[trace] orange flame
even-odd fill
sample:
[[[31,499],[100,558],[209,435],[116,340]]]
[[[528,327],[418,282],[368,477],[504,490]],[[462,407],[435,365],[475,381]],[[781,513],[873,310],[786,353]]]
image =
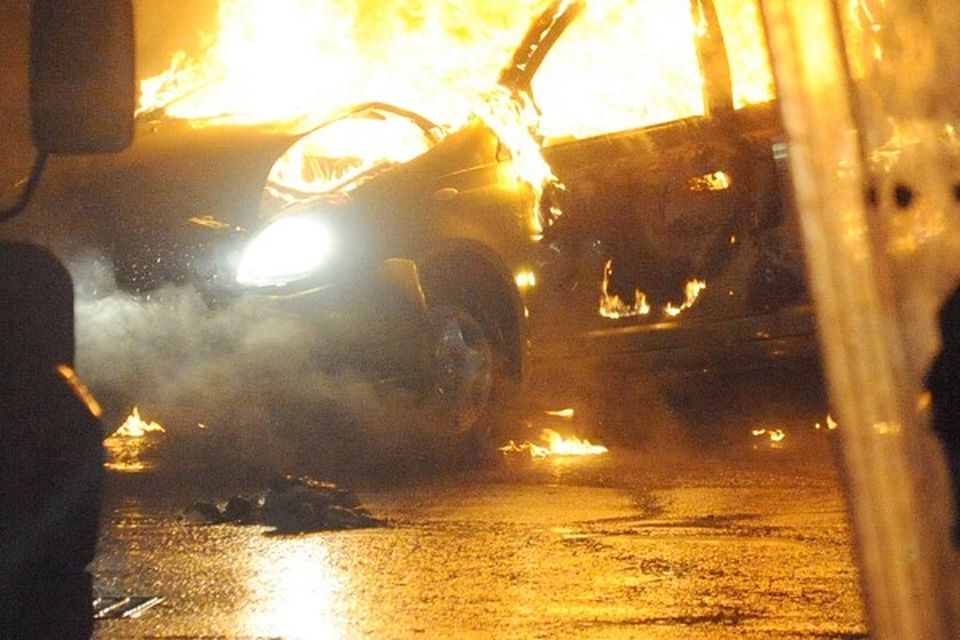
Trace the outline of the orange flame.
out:
[[[613,261],[609,260],[604,264],[599,309],[599,314],[604,318],[617,319],[650,315],[651,308],[647,301],[646,295],[638,288],[634,290],[634,304],[625,303],[618,295],[609,293],[609,284],[613,271]],[[684,311],[692,307],[697,301],[703,290],[707,288],[706,282],[698,279],[693,279],[684,284],[685,300],[678,305],[671,303],[667,303],[662,310],[665,315],[672,318],[678,316]]]
[[[555,207],[548,212],[541,211],[544,190],[550,186],[562,190],[563,186],[544,157],[537,139],[539,128],[539,115],[529,96],[522,92],[515,95],[503,87],[490,90],[474,111],[496,135],[502,144],[509,150],[517,179],[531,187],[534,197],[533,208],[534,216],[530,223],[530,230],[537,239],[542,235],[545,226],[554,220],[560,213]]]
[[[378,100],[411,107],[439,122],[456,123],[466,120],[476,95],[491,85],[532,19],[544,4],[542,0],[467,0],[463,2],[424,2],[417,0],[383,3],[376,0],[301,0],[281,3],[256,0],[219,0],[217,28],[203,54],[191,59],[183,50],[175,54],[167,71],[141,82],[139,113],[158,111],[170,117],[193,120],[198,124],[250,123],[276,123],[296,126],[306,114],[323,117],[346,104]]]
[[[609,293],[609,282],[613,272],[613,259],[606,261],[603,271],[599,312],[602,317],[616,319],[648,315],[651,310],[644,293],[637,288],[634,293],[635,297],[633,304],[627,304],[618,295]]]
[[[598,455],[609,452],[606,446],[593,444],[588,440],[572,436],[566,437],[551,429],[543,429],[540,439],[545,445],[540,445],[528,442],[519,445],[512,441],[498,449],[505,454],[528,452],[531,458],[543,458],[557,456],[579,456]]]
[[[671,317],[676,317],[685,310],[691,308],[696,302],[700,294],[707,286],[705,281],[694,279],[687,282],[685,286],[685,301],[678,306],[672,303],[668,303],[664,308],[664,313]]]
[[[437,122],[461,124],[474,107],[475,97],[486,93],[534,17],[544,8],[545,0],[404,0],[388,3],[371,0],[300,0],[280,3],[255,0],[219,0],[217,30],[203,39],[209,44],[195,59],[177,51],[165,72],[141,81],[139,113],[157,112],[198,123],[274,123],[295,126],[306,114],[323,117],[341,106],[375,99],[414,108]],[[535,75],[533,91],[540,104],[557,103],[564,108],[544,111],[543,135],[580,137],[639,126],[704,113],[703,82],[693,42],[703,34],[687,3],[674,0],[641,0],[625,3],[614,0],[588,0],[587,9],[574,22],[547,57],[543,71]],[[773,83],[756,1],[717,0],[718,13],[731,64],[734,104],[738,106],[769,100],[773,95]]]
[[[825,422],[825,427],[819,422],[815,423],[814,427],[817,431],[825,428],[829,431],[833,431],[838,428],[838,424],[833,418],[831,414],[827,414]]]
[[[786,433],[781,429],[773,429],[759,428],[751,431],[751,433],[754,437],[761,438],[766,436],[771,444],[780,444],[786,437]]]
[[[342,117],[326,124],[309,133],[288,148],[272,167],[265,185],[262,204],[268,209],[306,200],[335,192],[346,192],[359,185],[359,179],[374,175],[375,170],[388,168],[415,158],[425,152],[438,140],[441,133],[437,128],[425,129],[401,115],[380,110],[374,104],[355,113],[355,117]]]
[[[138,407],[134,406],[131,413],[116,431],[110,436],[104,440],[104,446],[107,456],[104,467],[110,470],[123,473],[140,473],[153,467],[154,463],[152,459],[151,452],[157,445],[154,438],[146,437],[151,433],[165,433],[165,429],[156,422],[144,420],[140,415]]]
[[[131,413],[120,427],[113,433],[111,437],[121,437],[140,438],[145,437],[147,433],[152,432],[164,433],[165,429],[159,424],[153,421],[147,421],[141,418],[138,407],[134,406]]]

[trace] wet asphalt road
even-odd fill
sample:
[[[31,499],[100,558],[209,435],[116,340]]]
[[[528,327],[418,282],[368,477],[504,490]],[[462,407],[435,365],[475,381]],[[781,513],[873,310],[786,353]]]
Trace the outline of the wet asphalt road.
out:
[[[277,535],[265,526],[197,523],[182,515],[190,502],[255,490],[258,482],[240,475],[222,482],[170,463],[136,474],[110,473],[100,548],[94,568],[100,594],[159,595],[166,600],[137,618],[99,621],[96,638],[785,638],[853,638],[866,634],[846,511],[833,460],[835,434],[794,425],[780,444],[750,433],[752,425],[744,422],[728,429],[726,438],[710,447],[694,440],[661,448],[652,443],[613,446],[610,453],[595,458],[533,460],[517,453],[474,471],[389,480],[356,480],[359,496],[375,515],[390,519],[390,528]]]

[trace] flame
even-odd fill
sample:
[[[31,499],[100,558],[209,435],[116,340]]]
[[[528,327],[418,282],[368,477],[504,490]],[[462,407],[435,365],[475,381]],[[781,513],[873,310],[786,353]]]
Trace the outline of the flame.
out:
[[[530,458],[543,458],[557,456],[577,456],[598,455],[609,452],[606,446],[593,444],[588,440],[572,436],[566,437],[551,429],[543,429],[539,439],[546,444],[540,445],[528,442],[519,445],[512,441],[498,449],[505,454],[524,452],[529,452]]]
[[[134,406],[131,413],[120,427],[113,433],[111,437],[121,437],[140,438],[145,437],[148,432],[155,432],[164,433],[165,429],[159,424],[153,421],[146,421],[141,418],[138,407]]]
[[[498,72],[519,44],[527,27],[548,2],[544,0],[402,0],[385,4],[374,0],[291,0],[269,3],[258,0],[219,0],[216,33],[203,35],[203,52],[192,58],[183,49],[173,55],[167,70],[141,81],[138,114],[191,120],[192,125],[257,124],[298,132],[309,131],[346,105],[378,100],[414,109],[450,131],[461,126],[474,114],[496,133],[510,154],[518,181],[532,188],[533,205],[528,230],[536,240],[561,211],[543,195],[549,189],[564,189],[541,154],[542,139],[579,138],[704,114],[703,78],[694,42],[705,35],[705,24],[697,23],[688,3],[674,0],[591,0],[554,45],[528,88],[496,86]],[[425,150],[423,136],[395,139],[353,131],[344,123],[339,141],[304,138],[271,170],[264,198],[281,206],[330,191],[375,168],[409,160]],[[719,16],[731,63],[734,102],[737,107],[773,98],[773,84],[756,1],[718,0]],[[640,293],[632,306],[611,298],[605,312],[612,318],[649,313]],[[730,178],[719,171],[698,181],[696,188],[726,189]]]
[[[826,430],[831,431],[838,429],[838,423],[833,419],[831,414],[827,414],[825,422]],[[815,430],[820,430],[825,427],[818,421],[815,425]]]
[[[616,294],[611,295],[608,290],[610,278],[613,272],[612,258],[605,263],[603,271],[599,312],[602,317],[613,319],[617,319],[648,315],[652,309],[647,302],[645,294],[637,288],[634,293],[634,304],[627,304]]]
[[[518,271],[515,275],[515,281],[519,289],[531,289],[537,286],[537,275],[535,271],[528,269]]]
[[[728,173],[718,170],[714,172],[691,178],[688,182],[690,190],[696,192],[709,192],[722,191],[728,189],[732,184],[732,180]]]
[[[107,460],[103,466],[110,470],[123,473],[138,473],[151,469],[154,465],[152,452],[156,445],[155,439],[146,437],[150,433],[165,433],[165,429],[156,422],[144,420],[140,415],[138,406],[134,406],[131,413],[115,432],[104,440],[104,447],[107,454]]]
[[[264,190],[264,208],[270,211],[274,199],[278,204],[277,208],[333,192],[346,192],[361,184],[360,177],[372,177],[378,169],[384,169],[410,160],[424,153],[438,140],[441,133],[437,127],[425,129],[399,113],[387,112],[371,104],[322,125],[293,144],[274,164],[268,176]]]
[[[609,293],[609,284],[613,271],[613,263],[612,259],[604,263],[599,310],[600,315],[605,318],[616,319],[643,316],[650,314],[651,308],[647,301],[646,295],[638,287],[634,293],[634,304],[626,304],[618,295]],[[684,285],[685,299],[682,304],[667,303],[662,310],[665,315],[672,318],[677,316],[694,305],[702,292],[708,286],[704,280],[692,279]]]
[[[475,107],[475,97],[489,89],[530,23],[547,4],[545,0],[447,0],[442,2],[357,0],[220,0],[214,33],[202,34],[205,45],[197,57],[178,50],[165,71],[141,81],[138,114],[161,113],[169,117],[192,120],[196,125],[235,123],[272,123],[300,129],[305,115],[324,116],[345,105],[377,99],[407,106],[441,123],[462,123]],[[544,110],[543,134],[582,137],[605,131],[622,130],[704,113],[703,81],[693,42],[702,32],[687,3],[674,0],[592,0],[555,45],[534,79],[533,91],[539,103],[562,105],[562,109]],[[737,107],[773,98],[773,83],[756,1],[717,0],[717,8],[731,63],[734,102]]]
[[[554,46],[533,80],[533,93],[543,112],[542,133],[549,138],[573,137],[578,138],[640,127],[704,113],[703,83],[694,45],[696,30],[689,3],[672,0],[646,0],[628,3],[615,0],[588,0],[586,9],[569,27]]]
[[[575,410],[572,408],[564,408],[566,409],[555,410],[551,410],[545,411],[545,415],[567,419],[572,419],[575,415]]]
[[[532,206],[533,216],[530,222],[530,231],[535,238],[539,239],[545,227],[559,215],[559,209],[553,208],[548,212],[541,211],[544,191],[548,188],[564,189],[563,185],[554,174],[552,169],[544,157],[538,140],[539,132],[539,114],[530,97],[522,91],[514,92],[499,86],[487,92],[476,106],[475,113],[497,136],[502,145],[509,151],[517,179],[531,188],[534,200]]]
[[[676,317],[685,310],[691,308],[697,301],[701,293],[707,286],[705,281],[695,279],[688,281],[685,285],[685,301],[678,306],[672,303],[668,303],[664,308],[664,313],[671,317]]]
[[[758,2],[751,0],[714,0],[730,65],[734,104],[736,108],[772,100],[774,96],[774,82]]]
[[[282,124],[297,129],[307,114],[324,116],[347,104],[377,100],[413,107],[437,122],[464,122],[482,88],[490,87],[534,16],[543,8],[543,0],[466,0],[462,2],[427,2],[416,0],[382,3],[377,0],[288,0],[277,2],[254,0],[219,0],[216,32],[203,38],[209,43],[198,57],[191,58],[183,51],[176,52],[165,72],[141,81],[139,113],[160,112],[169,117],[192,120],[197,125],[237,123],[250,124]]]
[[[751,433],[754,437],[761,438],[766,435],[771,444],[780,444],[786,437],[786,433],[781,429],[773,429],[759,428],[751,431]]]

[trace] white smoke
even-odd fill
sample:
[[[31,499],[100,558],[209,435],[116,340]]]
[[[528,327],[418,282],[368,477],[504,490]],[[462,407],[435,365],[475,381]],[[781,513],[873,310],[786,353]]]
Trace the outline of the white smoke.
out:
[[[152,412],[155,419],[166,421],[170,437],[194,440],[199,436],[197,423],[205,424],[204,449],[193,454],[218,458],[215,463],[238,463],[287,472],[298,466],[318,473],[382,463],[383,459],[426,452],[435,444],[424,427],[427,423],[414,393],[400,389],[377,386],[356,373],[327,374],[323,365],[324,340],[307,314],[286,314],[264,299],[244,299],[228,306],[211,306],[193,287],[163,287],[146,298],[136,298],[118,291],[106,297],[79,299],[76,306],[77,368],[104,406],[106,429],[115,428],[135,404]]]

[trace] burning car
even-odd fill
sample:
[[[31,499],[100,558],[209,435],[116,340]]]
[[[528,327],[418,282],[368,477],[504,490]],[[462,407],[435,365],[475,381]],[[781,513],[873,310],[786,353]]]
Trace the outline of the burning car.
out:
[[[596,17],[583,2],[554,2],[532,25],[496,86],[478,100],[474,118],[450,131],[390,104],[370,103],[346,111],[296,140],[273,166],[262,194],[261,214],[265,219],[239,255],[235,279],[247,294],[264,296],[264,304],[294,307],[344,346],[327,364],[367,368],[381,376],[412,379],[452,410],[458,434],[484,426],[514,384],[562,384],[565,363],[585,357],[614,369],[665,374],[762,367],[796,357],[817,356],[795,220],[787,203],[786,154],[755,4],[694,0],[668,4],[681,28],[669,37],[668,62],[630,59],[635,26],[652,19],[618,3],[599,4],[599,11],[623,13]],[[671,71],[684,64],[696,70],[696,81],[679,96],[672,88],[657,100],[650,69]],[[573,86],[569,66],[623,66],[621,83],[604,78],[585,87]],[[749,54],[727,55],[732,42]]]

